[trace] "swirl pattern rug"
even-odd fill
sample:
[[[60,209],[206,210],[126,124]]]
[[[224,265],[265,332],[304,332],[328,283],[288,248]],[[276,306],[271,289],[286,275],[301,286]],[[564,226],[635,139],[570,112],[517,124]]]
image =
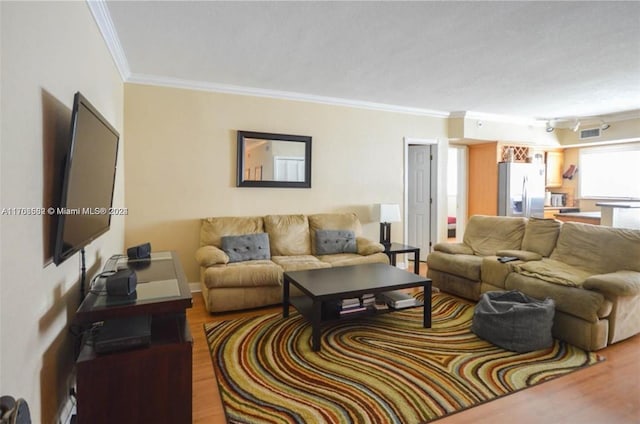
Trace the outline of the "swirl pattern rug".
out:
[[[432,329],[422,328],[422,307],[379,315],[338,321],[323,326],[321,352],[313,352],[310,345],[311,327],[302,316],[293,311],[287,320],[275,313],[208,324],[204,326],[228,423],[313,423],[393,423],[414,424],[423,423],[497,398],[599,362],[599,356],[556,340],[551,348],[522,354],[504,350],[478,338],[470,329],[475,304],[441,293],[433,293]]]

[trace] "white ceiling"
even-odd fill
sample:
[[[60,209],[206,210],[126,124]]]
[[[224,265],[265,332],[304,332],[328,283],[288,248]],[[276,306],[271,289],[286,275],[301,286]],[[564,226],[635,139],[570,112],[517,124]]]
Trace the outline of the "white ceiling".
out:
[[[106,21],[97,20],[103,31],[112,24],[116,34],[106,38],[127,81],[154,82],[226,91],[368,105],[379,104],[444,114],[462,111],[527,118],[586,117],[640,109],[640,2],[397,2],[227,2],[107,1]]]

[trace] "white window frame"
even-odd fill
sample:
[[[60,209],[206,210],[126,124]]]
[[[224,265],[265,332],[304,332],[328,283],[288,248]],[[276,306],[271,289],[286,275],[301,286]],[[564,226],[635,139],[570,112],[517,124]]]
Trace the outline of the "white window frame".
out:
[[[589,160],[589,156],[611,153],[631,153],[640,154],[640,142],[629,143],[603,146],[580,148],[578,155],[579,189],[580,197],[584,199],[608,199],[633,200],[640,199],[640,167],[637,162],[626,164],[622,163],[613,169],[605,170],[592,167],[593,162]],[[606,175],[611,176],[611,171],[615,171],[614,178],[624,178],[629,181],[635,192],[624,193],[608,192],[599,192],[597,188],[589,187],[584,186],[590,183],[589,179],[595,175],[602,176]],[[585,179],[585,175],[590,176]]]

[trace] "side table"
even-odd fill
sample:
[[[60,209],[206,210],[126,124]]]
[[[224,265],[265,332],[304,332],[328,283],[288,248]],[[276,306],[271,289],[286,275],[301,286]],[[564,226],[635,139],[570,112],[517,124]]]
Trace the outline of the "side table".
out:
[[[396,266],[396,256],[399,254],[410,253],[414,253],[414,273],[419,275],[420,249],[420,248],[415,247],[398,243],[392,243],[387,247],[386,245],[385,248],[386,248],[384,253],[386,253],[390,260],[391,265]]]

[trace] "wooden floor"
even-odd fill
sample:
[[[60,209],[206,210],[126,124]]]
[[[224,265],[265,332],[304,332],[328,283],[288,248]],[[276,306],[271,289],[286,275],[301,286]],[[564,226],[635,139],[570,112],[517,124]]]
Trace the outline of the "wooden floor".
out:
[[[569,423],[592,424],[640,423],[640,335],[597,352],[607,360],[591,367],[456,414],[440,420],[438,424],[488,423],[495,424],[517,422],[521,424],[565,424]],[[203,329],[203,323],[271,312],[280,312],[280,308],[274,307],[242,312],[210,315],[206,310],[200,293],[194,293],[193,309],[188,310],[188,320],[194,340],[193,353],[193,423],[222,423],[226,422]],[[425,265],[421,263],[421,274],[425,275]]]

